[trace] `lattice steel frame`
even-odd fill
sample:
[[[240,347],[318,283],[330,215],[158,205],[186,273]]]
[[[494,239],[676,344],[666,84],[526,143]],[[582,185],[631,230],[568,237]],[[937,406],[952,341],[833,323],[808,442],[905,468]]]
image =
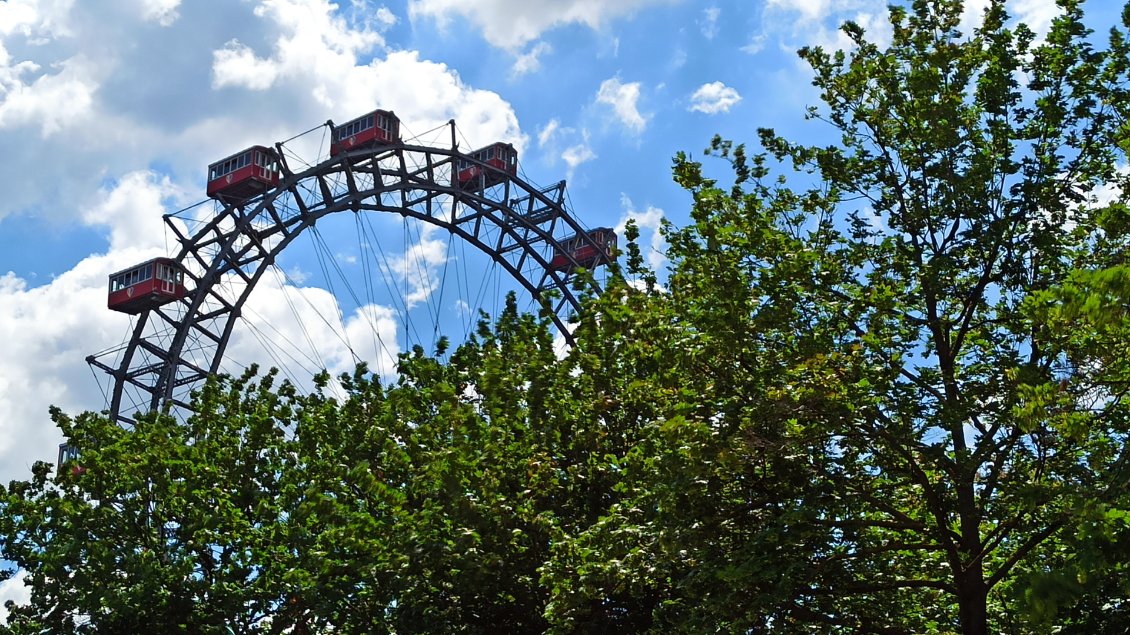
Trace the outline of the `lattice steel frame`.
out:
[[[283,250],[306,229],[328,214],[339,212],[393,212],[441,227],[487,254],[537,301],[543,304],[567,342],[573,343],[565,315],[580,309],[572,272],[581,265],[562,249],[560,241],[574,234],[588,240],[585,229],[565,209],[565,181],[541,189],[459,152],[454,140],[450,149],[400,143],[355,151],[334,157],[296,173],[287,166],[283,144],[277,144],[284,174],[279,186],[256,199],[226,205],[193,234],[185,232],[168,216],[164,219],[181,244],[177,258],[194,288],[183,300],[139,314],[128,344],[87,359],[88,363],[114,378],[108,412],[121,423],[133,423],[123,408],[123,394],[128,388],[148,397],[150,411],[172,407],[188,409],[188,394],[218,370],[236,322],[251,291]],[[478,163],[491,178],[472,188],[459,188],[454,181],[458,161]],[[551,270],[548,265],[555,253],[565,253],[572,263],[567,272]],[[601,264],[616,267],[605,248],[592,244],[604,255]],[[232,292],[231,277],[243,286]],[[594,282],[592,292],[601,292]]]

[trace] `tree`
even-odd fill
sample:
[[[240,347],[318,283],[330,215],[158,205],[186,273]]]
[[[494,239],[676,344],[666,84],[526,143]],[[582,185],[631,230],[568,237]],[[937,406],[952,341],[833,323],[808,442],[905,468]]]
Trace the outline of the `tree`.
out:
[[[599,384],[578,376],[578,361],[558,361],[547,322],[519,315],[512,296],[501,316],[443,361],[417,350],[401,357],[397,378],[385,384],[362,368],[333,382],[321,376],[315,393],[301,396],[289,384],[275,385],[274,374],[214,379],[193,400],[193,415],[183,422],[152,412],[127,431],[99,415],[52,415],[80,456],[57,470],[37,462],[31,480],[0,488],[0,556],[26,571],[32,602],[13,611],[0,633],[145,632],[263,633],[302,632],[368,633],[545,632],[549,593],[539,574],[553,544],[593,523],[614,501],[615,463],[605,458],[624,455],[629,436],[600,417],[609,406]],[[614,610],[591,617],[591,630],[620,623]]]
[[[558,550],[547,575],[563,589],[551,616],[564,632],[588,602],[632,585],[667,595],[655,611],[659,631],[928,633],[1042,630],[1084,596],[1097,611],[1096,584],[1076,575],[1087,569],[1110,583],[1122,566],[1085,559],[1086,546],[1125,532],[1128,408],[1123,351],[1125,325],[1100,336],[1077,321],[1048,319],[1049,298],[1079,271],[1100,271],[1121,263],[1127,250],[1125,185],[1128,49],[1123,30],[1112,29],[1105,49],[1094,48],[1078,2],[1067,0],[1042,41],[1023,25],[1011,26],[1002,1],[990,2],[973,34],[961,34],[961,1],[919,2],[891,8],[892,42],[880,47],[851,22],[843,27],[852,44],[848,52],[803,48],[823,103],[808,114],[837,132],[837,145],[809,147],[760,130],[761,155],[717,138],[708,152],[731,163],[734,185],[722,188],[685,154],[675,159],[674,176],[694,197],[691,226],[668,232],[672,265],[665,292],[653,288],[648,309],[671,317],[644,330],[639,319],[602,319],[592,343],[630,355],[641,339],[661,347],[620,365],[634,367],[660,356],[659,368],[643,375],[648,395],[676,394],[623,463],[625,496],[602,520]],[[774,177],[773,161],[787,162],[796,172]]]
[[[293,390],[272,391],[270,378],[257,385],[236,381],[225,391],[213,384],[200,396],[200,414],[182,425],[163,415],[143,416],[132,430],[125,430],[103,417],[88,413],[73,419],[56,410],[51,416],[80,453],[77,463],[54,470],[48,463],[35,463],[32,480],[0,488],[0,547],[5,558],[25,569],[33,600],[28,606],[10,607],[9,632],[221,632],[250,633],[285,600],[285,591],[273,576],[262,575],[261,560],[265,547],[277,544],[286,551],[285,510],[280,506],[279,478],[287,461],[286,442],[276,420],[285,418]]]

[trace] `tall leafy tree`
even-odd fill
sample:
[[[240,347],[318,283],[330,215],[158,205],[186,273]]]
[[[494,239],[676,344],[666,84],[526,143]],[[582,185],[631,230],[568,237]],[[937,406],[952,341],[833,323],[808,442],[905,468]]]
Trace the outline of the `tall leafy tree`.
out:
[[[234,382],[225,389],[214,383],[199,397],[200,413],[183,424],[161,415],[144,416],[130,431],[90,412],[73,419],[55,410],[52,417],[79,452],[78,458],[56,469],[42,461],[34,466],[32,479],[0,488],[0,552],[25,570],[32,603],[10,609],[8,633],[173,632],[245,633],[258,631],[288,596],[278,577],[263,574],[264,547],[291,552],[279,484],[289,459],[281,421],[287,419],[293,390],[272,391],[269,377],[261,383]]]
[[[891,8],[892,42],[876,44],[854,23],[843,27],[852,44],[845,52],[803,48],[823,103],[808,114],[838,134],[835,145],[809,147],[760,130],[761,155],[717,138],[709,152],[730,162],[736,178],[727,188],[706,176],[702,164],[680,154],[674,176],[694,197],[691,226],[669,232],[672,271],[665,291],[656,290],[649,304],[672,319],[643,332],[639,320],[603,320],[599,345],[631,353],[631,341],[667,342],[656,372],[645,375],[651,395],[678,394],[624,463],[626,498],[590,529],[559,549],[546,574],[564,589],[552,615],[564,632],[592,600],[635,585],[666,594],[654,613],[662,631],[981,633],[1042,628],[1087,593],[1083,572],[1112,572],[1079,549],[1111,534],[1125,519],[1128,405],[1114,336],[1095,339],[1093,329],[1073,333],[1047,315],[1048,293],[1070,281],[1072,270],[1102,270],[1123,260],[1127,245],[1124,204],[1128,61],[1124,32],[1113,28],[1101,49],[1092,44],[1079,1],[1059,1],[1060,14],[1042,38],[1008,19],[1003,1],[990,2],[973,33],[961,33],[962,2],[922,0]],[[782,178],[770,173],[774,159],[796,169]]]
[[[14,607],[0,633],[149,632],[257,633],[308,632],[367,633],[544,632],[551,590],[542,584],[540,572],[552,545],[594,523],[615,501],[616,461],[631,443],[631,430],[602,416],[614,408],[601,381],[581,370],[592,358],[559,360],[546,322],[518,313],[512,296],[501,316],[443,361],[417,350],[401,357],[398,376],[387,384],[362,369],[335,382],[322,376],[314,394],[300,395],[289,385],[274,386],[274,374],[214,380],[193,400],[194,414],[185,422],[150,413],[128,431],[98,415],[53,415],[79,456],[59,469],[38,462],[31,478],[0,488],[0,555],[25,570],[32,602]],[[625,624],[619,606],[592,614],[586,622],[594,633]],[[651,619],[632,595],[630,615]]]

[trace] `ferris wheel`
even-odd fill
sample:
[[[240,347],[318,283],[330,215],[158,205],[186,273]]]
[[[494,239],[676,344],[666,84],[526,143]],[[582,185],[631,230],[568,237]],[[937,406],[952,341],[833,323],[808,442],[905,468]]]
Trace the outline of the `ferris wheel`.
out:
[[[442,128],[451,130],[446,143],[401,138],[399,119],[391,111],[377,110],[340,125],[319,126],[330,138],[328,156],[308,163],[295,156],[286,142],[249,148],[209,166],[207,193],[212,206],[198,205],[164,218],[177,246],[175,256],[150,260],[110,276],[107,308],[134,316],[127,342],[86,358],[91,367],[106,374],[105,391],[111,418],[130,425],[136,413],[160,410],[188,411],[191,393],[214,373],[237,373],[244,361],[230,362],[234,342],[255,341],[266,357],[247,361],[285,367],[301,359],[313,373],[330,366],[316,351],[328,345],[348,351],[348,361],[372,363],[371,356],[392,358],[424,339],[450,333],[452,323],[463,322],[468,333],[485,298],[514,289],[552,321],[565,342],[572,343],[568,319],[581,308],[576,287],[582,279],[588,293],[601,292],[599,276],[577,276],[582,270],[615,276],[616,236],[610,228],[586,228],[567,208],[564,180],[545,188],[533,185],[519,175],[516,149],[507,143],[495,143],[470,152],[460,151],[454,120]],[[270,288],[272,307],[291,305],[301,334],[296,335],[258,318],[255,289]],[[322,282],[304,286],[308,275],[288,266],[288,253],[312,250]],[[337,236],[352,233],[356,255],[336,253]],[[421,244],[445,252],[428,263],[420,261]],[[306,352],[284,350],[283,342],[305,341]],[[463,285],[443,299],[448,280],[463,280]],[[430,316],[433,324],[420,328],[413,314]],[[373,291],[383,287],[389,300],[376,301]],[[399,236],[399,247],[384,245],[390,236]],[[344,232],[324,228],[337,219]],[[392,321],[400,324],[393,337],[386,328]]]

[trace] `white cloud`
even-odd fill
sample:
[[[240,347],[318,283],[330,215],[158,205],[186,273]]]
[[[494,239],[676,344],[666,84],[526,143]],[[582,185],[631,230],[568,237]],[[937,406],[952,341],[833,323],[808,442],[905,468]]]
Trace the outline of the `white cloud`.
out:
[[[891,41],[892,33],[888,18],[887,2],[880,0],[767,0],[763,23],[766,31],[786,35],[793,39],[785,48],[795,48],[794,42],[821,46],[827,49],[849,49],[853,44],[839,28],[846,20],[854,21],[866,31],[870,40],[884,47]],[[1005,6],[1015,22],[1024,22],[1039,34],[1046,33],[1052,20],[1060,12],[1054,0],[1009,0]],[[984,11],[990,0],[968,0],[964,3],[962,19],[958,29],[968,36],[981,24]],[[766,32],[755,37],[743,50],[753,53],[761,50]]]
[[[92,64],[83,56],[75,56],[61,63],[57,73],[41,75],[29,83],[22,80],[23,75],[35,73],[41,69],[37,64],[28,61],[10,64],[7,52],[0,45],[0,128],[33,124],[38,124],[44,137],[88,121],[92,111],[93,95],[98,85]]]
[[[685,48],[679,47],[674,50],[670,65],[673,70],[677,70],[683,68],[686,64],[689,58],[689,54]]]
[[[7,35],[19,31],[25,32],[40,20],[35,4],[26,0],[12,0],[0,4],[0,35]]]
[[[541,148],[550,142],[559,128],[559,121],[555,118],[549,121],[538,133],[538,147]]]
[[[267,56],[240,42],[231,43],[214,53],[213,81],[216,86],[240,86],[255,91],[275,90],[292,111],[298,103],[311,113],[311,121],[324,120],[327,110],[337,122],[380,107],[396,111],[403,121],[402,133],[432,129],[454,118],[463,133],[476,147],[497,141],[512,142],[521,152],[527,140],[520,130],[513,108],[495,92],[469,88],[447,65],[420,59],[417,51],[396,51],[366,60],[366,55],[385,44],[382,35],[371,24],[353,25],[333,13],[333,6],[324,0],[263,0],[254,13],[280,32]]]
[[[69,35],[68,18],[75,0],[6,0],[0,3],[0,36],[19,33],[31,38],[37,43],[45,40]]]
[[[255,90],[268,89],[281,75],[302,76],[315,75],[319,69],[325,69],[332,78],[338,72],[355,66],[360,56],[385,43],[379,32],[368,24],[352,25],[336,14],[336,5],[325,0],[264,0],[253,10],[256,16],[271,21],[279,28],[280,33],[274,44],[274,50],[269,58],[261,58],[255,55],[251,48],[234,39],[213,55],[213,85],[218,87],[229,86],[242,86]]]
[[[279,74],[279,63],[258,58],[249,47],[233,39],[226,43],[224,48],[213,52],[213,87],[220,88],[234,86],[260,91],[271,88]]]
[[[163,220],[164,206],[162,201],[176,191],[168,176],[162,176],[150,171],[137,171],[126,174],[110,189],[103,189],[98,196],[97,203],[92,207],[83,211],[82,218],[88,225],[109,227],[110,231],[110,249],[115,251],[130,249],[164,249],[166,242],[166,228]]]
[[[851,20],[863,27],[871,41],[877,42],[881,47],[891,40],[891,30],[888,19],[887,3],[880,0],[767,0],[763,23],[766,33],[772,32],[792,38],[786,48],[795,48],[796,44],[802,42],[806,45],[817,45],[830,50],[849,49],[852,45],[848,37],[839,29],[843,22]],[[755,40],[750,44],[759,50],[761,45]]]
[[[1015,0],[1008,5],[1010,9],[1018,21],[1025,23],[1037,33],[1042,34],[1047,33],[1054,18],[1062,12],[1054,0]]]
[[[1037,34],[1045,34],[1050,27],[1052,21],[1061,11],[1054,0],[1012,0],[1007,3],[1006,7],[1015,22],[1022,22],[1026,24]],[[989,5],[989,0],[967,0],[963,8],[962,20],[959,28],[964,34],[969,35],[982,24],[984,12]]]
[[[447,261],[447,241],[433,237],[437,230],[433,225],[427,225],[418,240],[408,248],[402,256],[390,260],[384,270],[384,274],[390,283],[403,287],[407,284],[409,288],[404,300],[409,310],[422,302],[427,301],[431,294],[439,288],[441,277],[437,269]]]
[[[6,602],[11,601],[17,605],[25,605],[29,603],[31,599],[31,589],[27,586],[26,581],[27,572],[22,569],[10,578],[0,583],[0,623],[4,623],[7,619],[8,611],[5,607]]]
[[[441,28],[447,28],[453,17],[460,16],[469,21],[482,32],[484,38],[494,46],[511,51],[517,50],[547,31],[557,27],[572,24],[582,24],[597,31],[613,19],[630,15],[649,6],[668,3],[673,0],[619,0],[612,2],[600,0],[427,0],[410,0],[408,7],[410,19],[430,18],[435,20]]]
[[[472,316],[473,312],[469,303],[462,299],[457,299],[454,303],[452,308],[461,319],[466,319]]]
[[[623,237],[628,220],[634,220],[640,231],[640,244],[649,267],[657,272],[667,263],[666,250],[666,242],[659,230],[665,214],[662,209],[650,206],[641,211],[637,209],[631,199],[625,194],[621,194],[621,204],[623,212],[614,230],[618,236]]]
[[[142,0],[142,18],[148,21],[155,21],[162,26],[168,27],[175,23],[179,16],[177,9],[182,0]]]
[[[375,16],[377,22],[387,28],[397,23],[399,18],[389,10],[387,7],[383,6],[376,11]]]
[[[741,51],[750,54],[755,54],[764,49],[767,36],[763,33],[755,35],[751,36],[748,43],[740,48]]]
[[[511,70],[512,77],[519,77],[528,73],[536,71],[540,68],[540,56],[552,51],[552,48],[546,42],[538,42],[524,53],[517,56]]]
[[[720,15],[720,10],[716,5],[703,10],[703,18],[699,21],[700,30],[703,36],[708,39],[713,39],[718,32],[718,19]]]
[[[55,461],[55,449],[61,438],[48,419],[48,406],[56,405],[70,412],[100,408],[104,402],[84,361],[86,355],[120,344],[129,335],[129,317],[106,310],[106,281],[109,274],[159,254],[146,250],[124,250],[107,256],[89,256],[47,284],[35,287],[10,272],[0,276],[0,376],[0,455],[0,481],[26,477],[31,464],[37,460]]]
[[[595,159],[596,155],[589,145],[585,142],[571,146],[562,152],[561,156],[568,166],[568,171],[567,178],[572,178],[576,168],[583,163]]]
[[[566,179],[572,179],[577,167],[584,163],[598,158],[591,146],[589,133],[587,129],[577,130],[571,127],[562,127],[557,119],[551,119],[538,133],[538,147],[545,150],[551,164],[555,163],[557,156],[567,164]],[[564,149],[559,151],[561,145],[567,145]]]
[[[460,80],[459,76],[444,64],[420,60],[417,52],[398,51],[390,54],[383,60],[375,60],[338,90],[346,96],[343,102],[354,103],[349,112],[365,112],[360,104],[372,104],[376,95],[382,95],[382,101],[408,121],[414,130],[428,130],[453,119],[475,148],[497,141],[512,142],[521,154],[529,139],[520,129],[513,107],[496,93],[469,87]]]
[[[295,265],[286,270],[285,274],[285,278],[287,282],[293,285],[301,285],[309,279],[309,274],[299,266]]]
[[[718,80],[701,86],[693,93],[689,110],[709,114],[726,113],[742,99],[738,92],[733,88],[727,86]]]
[[[801,18],[807,21],[825,21],[836,12],[842,11],[848,8],[848,3],[841,0],[767,0],[766,9],[779,9],[800,14]]]
[[[273,366],[283,369],[283,374],[304,391],[311,389],[313,375],[325,369],[333,376],[352,372],[358,362],[365,361],[373,371],[386,378],[394,375],[397,354],[398,328],[396,314],[392,309],[375,304],[362,305],[345,314],[338,299],[326,289],[313,286],[297,286],[284,282],[284,277],[276,272],[264,275],[251,293],[224,357],[224,371],[236,373],[254,361],[265,368]]]
[[[645,117],[638,111],[638,103],[640,96],[640,82],[635,82],[624,84],[617,78],[611,78],[604,81],[599,88],[596,99],[597,103],[611,105],[617,117],[626,128],[635,133],[640,133],[645,129],[647,122]]]
[[[106,402],[98,387],[106,378],[93,381],[84,360],[87,355],[119,345],[129,336],[132,318],[106,309],[106,282],[109,274],[166,253],[163,198],[174,190],[167,179],[145,170],[128,174],[98,193],[78,214],[85,224],[109,229],[110,253],[91,255],[46,284],[36,286],[10,272],[0,276],[0,382],[0,442],[0,479],[23,477],[34,460],[54,461],[54,449],[59,441],[59,433],[48,423],[47,408],[54,404],[70,412],[102,408]]]
[[[0,207],[0,218],[34,209],[56,221],[71,221],[109,180],[157,165],[187,198],[176,201],[186,206],[202,198],[201,178],[208,163],[249,145],[283,140],[330,118],[341,121],[379,107],[394,109],[401,116],[405,133],[428,130],[455,118],[464,137],[477,146],[501,140],[523,149],[526,142],[513,107],[496,93],[467,86],[448,65],[425,60],[412,50],[385,54],[382,30],[397,19],[388,9],[341,9],[324,0],[263,0],[226,4],[220,22],[215,11],[188,11],[184,2],[177,6],[182,17],[169,29],[142,28],[141,1],[127,3],[133,11],[109,10],[94,1],[76,4],[54,0],[10,0],[0,4],[0,37],[0,173],[22,175],[9,180]],[[58,38],[27,48],[31,38]],[[211,52],[214,66],[197,62]],[[209,85],[225,89],[217,97]]]

